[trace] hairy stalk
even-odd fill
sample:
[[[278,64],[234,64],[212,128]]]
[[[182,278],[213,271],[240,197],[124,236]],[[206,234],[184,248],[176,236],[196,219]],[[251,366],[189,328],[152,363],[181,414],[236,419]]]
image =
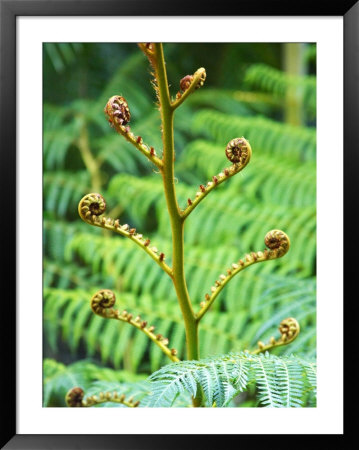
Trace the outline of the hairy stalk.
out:
[[[300,326],[296,319],[292,318],[286,318],[280,323],[279,330],[281,335],[280,339],[276,339],[272,336],[270,339],[269,343],[265,344],[261,341],[257,341],[258,348],[249,353],[256,354],[265,352],[279,346],[287,345],[293,341],[297,338],[300,332]]]
[[[184,269],[184,221],[181,215],[177,200],[174,183],[174,147],[173,124],[173,109],[171,105],[164,59],[162,44],[158,43],[154,44],[155,57],[153,62],[156,79],[162,125],[163,155],[163,167],[161,168],[168,211],[169,212],[172,234],[173,256],[172,278],[184,320],[186,336],[187,355],[188,359],[199,360],[198,329],[198,323],[195,316],[189,296],[186,283]],[[194,406],[200,406],[200,398],[194,399]]]
[[[111,290],[106,289],[96,292],[91,300],[91,308],[95,314],[107,319],[114,319],[119,321],[126,322],[141,331],[153,342],[157,345],[166,356],[174,362],[178,362],[180,360],[176,355],[178,350],[174,349],[169,349],[167,346],[169,342],[167,338],[164,337],[160,334],[156,334],[153,332],[155,328],[154,326],[147,326],[147,321],[143,321],[140,316],[134,318],[132,314],[124,310],[121,312],[117,309],[113,309],[116,299],[115,295]]]
[[[163,252],[158,255],[158,249],[155,247],[149,247],[150,240],[144,238],[142,234],[138,233],[135,228],[131,228],[128,224],[121,225],[118,220],[103,216],[106,210],[106,201],[99,193],[91,193],[83,197],[79,202],[78,211],[81,218],[87,223],[104,229],[113,231],[128,238],[134,242],[146,252],[168,275],[172,277],[172,272],[169,266],[165,262],[165,256]]]

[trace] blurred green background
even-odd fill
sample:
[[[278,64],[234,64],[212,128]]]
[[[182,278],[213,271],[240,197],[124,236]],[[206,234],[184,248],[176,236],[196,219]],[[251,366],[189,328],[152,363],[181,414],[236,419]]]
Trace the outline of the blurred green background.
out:
[[[141,380],[169,361],[144,335],[128,325],[94,316],[89,305],[92,295],[101,288],[113,289],[117,293],[118,307],[139,315],[170,340],[170,347],[178,349],[180,358],[185,358],[185,339],[179,306],[170,280],[155,263],[130,241],[84,223],[77,214],[78,201],[88,192],[100,192],[106,199],[110,216],[135,227],[166,255],[166,261],[171,264],[171,234],[160,176],[146,158],[109,127],[103,112],[107,99],[113,95],[125,96],[131,111],[131,130],[161,155],[160,121],[148,62],[136,44],[99,43],[46,43],[43,48],[44,273],[43,347],[44,365],[44,406],[64,406],[64,393],[75,385],[90,386],[94,383],[121,383],[130,389],[131,383]],[[179,89],[179,79],[201,67],[206,67],[207,77],[204,87],[197,91],[177,110],[175,118],[176,168],[176,189],[183,208],[188,198],[194,198],[200,184],[204,184],[228,165],[224,152],[228,140],[243,136],[251,142],[253,157],[246,169],[211,193],[191,215],[185,227],[186,269],[189,290],[195,310],[220,274],[246,253],[264,249],[264,236],[270,229],[283,229],[290,237],[292,246],[285,258],[252,266],[233,279],[220,295],[200,325],[201,357],[254,348],[258,340],[266,342],[272,336],[279,336],[278,325],[285,317],[295,317],[301,325],[301,334],[291,345],[277,349],[276,354],[295,354],[315,359],[316,345],[315,311],[316,239],[316,44],[249,43],[245,44],[169,44],[164,45],[171,93],[173,97]]]

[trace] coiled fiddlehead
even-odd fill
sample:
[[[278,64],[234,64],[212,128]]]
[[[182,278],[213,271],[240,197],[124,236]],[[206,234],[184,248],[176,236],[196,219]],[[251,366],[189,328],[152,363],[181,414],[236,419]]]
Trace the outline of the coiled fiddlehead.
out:
[[[290,245],[290,241],[288,236],[284,232],[280,230],[272,230],[266,234],[265,239],[265,244],[270,250],[270,255],[273,257],[280,257],[285,255],[289,249]]]
[[[115,304],[116,300],[115,294],[110,290],[106,289],[102,289],[94,294],[90,303],[91,308],[94,313],[104,318],[117,320],[128,323],[144,333],[150,339],[174,362],[178,362],[177,353],[176,349],[169,349],[168,346],[169,340],[160,334],[156,334],[153,332],[155,328],[154,326],[147,326],[147,321],[143,321],[140,316],[133,317],[132,314],[125,310],[121,312],[117,309],[112,308]]]
[[[269,250],[267,248],[263,251],[253,252],[246,254],[244,258],[240,259],[237,263],[232,264],[231,268],[227,269],[226,274],[221,274],[218,280],[216,280],[215,285],[211,287],[211,295],[205,293],[205,300],[200,303],[201,308],[197,316],[197,320],[199,321],[212,304],[225,285],[237,274],[247,267],[251,266],[253,264],[264,261],[279,258],[285,255],[288,251],[290,247],[290,241],[288,236],[282,230],[271,230],[266,235],[264,241]]]
[[[131,116],[129,108],[126,100],[122,96],[116,95],[110,98],[107,103],[104,109],[105,114],[107,115],[108,119],[111,124],[117,123],[121,125],[125,125],[130,122]]]
[[[292,318],[289,318],[285,319],[280,323],[279,330],[281,334],[281,341],[287,343],[293,341],[298,335],[300,331],[300,328],[299,324],[296,319]]]
[[[90,223],[94,222],[100,216],[106,211],[106,204],[105,200],[102,195],[95,193],[91,193],[83,197],[79,203],[78,207],[78,211],[80,216],[85,222]]]
[[[238,163],[244,166],[248,163],[252,152],[251,147],[248,141],[243,137],[237,138],[231,140],[227,145],[225,152],[226,156],[232,163],[236,164]]]
[[[206,72],[204,68],[200,68],[192,75],[187,75],[180,80],[180,89],[183,93],[179,92],[176,95],[176,100],[170,104],[174,110],[195,90],[203,86],[206,78]]]
[[[84,196],[80,201],[78,207],[78,211],[80,216],[86,223],[109,230],[113,231],[132,240],[148,254],[152,257],[157,264],[169,275],[172,276],[172,270],[165,262],[165,255],[161,251],[159,254],[157,247],[149,247],[150,240],[144,238],[142,234],[138,233],[135,228],[131,228],[128,224],[121,225],[118,219],[114,219],[105,217],[104,214],[106,211],[106,202],[103,196],[97,193],[91,193]]]
[[[116,299],[115,294],[110,290],[103,289],[99,291],[92,297],[91,302],[91,308],[94,313],[103,317],[107,317],[106,313],[108,309],[113,307],[115,303]]]
[[[82,407],[83,405],[84,392],[82,388],[78,387],[74,387],[68,391],[65,397],[65,400],[68,407]]]
[[[200,185],[200,190],[196,193],[196,197],[194,200],[190,199],[187,200],[188,205],[180,215],[185,219],[192,211],[211,191],[229,178],[243,170],[250,161],[252,154],[252,150],[248,141],[244,137],[231,140],[227,145],[225,152],[227,157],[233,164],[229,167],[222,170],[219,174],[212,177],[212,181],[210,181],[205,185]]]
[[[270,341],[267,345],[260,341],[258,343],[258,348],[251,353],[255,354],[266,351],[275,347],[285,345],[290,343],[296,339],[300,332],[300,326],[296,319],[292,318],[285,318],[280,324],[279,329],[281,336],[277,341],[274,337],[270,337]]]
[[[123,96],[115,95],[109,99],[105,106],[104,111],[110,125],[129,142],[139,150],[152,162],[160,169],[163,165],[162,160],[158,158],[154,149],[143,143],[142,136],[136,136],[130,131],[130,127],[126,125],[130,122],[131,116],[127,102]]]
[[[140,403],[138,400],[134,402],[132,398],[127,401],[124,394],[119,395],[117,392],[101,392],[97,395],[93,395],[88,397],[84,400],[85,393],[82,388],[78,387],[74,387],[68,391],[65,397],[65,400],[68,407],[88,407],[107,402],[120,403],[125,405],[129,407],[138,407]]]
[[[183,92],[187,90],[190,86],[193,80],[193,75],[187,75],[181,79],[180,82],[180,88]]]
[[[206,73],[204,69],[199,69],[199,71],[197,71],[195,75],[187,75],[180,80],[180,88],[182,92],[186,92],[187,88],[188,90],[195,79],[195,82],[194,89],[198,89],[203,86],[204,83],[206,78]],[[196,74],[199,73],[199,77],[197,80]]]

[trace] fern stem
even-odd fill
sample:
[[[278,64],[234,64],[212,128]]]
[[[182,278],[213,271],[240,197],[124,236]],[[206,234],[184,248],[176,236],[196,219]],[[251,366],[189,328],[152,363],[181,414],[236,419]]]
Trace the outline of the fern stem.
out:
[[[302,99],[303,95],[300,91],[298,92],[299,87],[288,84],[285,101],[285,121],[290,124],[299,126],[303,124],[302,109]],[[284,43],[284,68],[287,74],[292,77],[297,77],[303,74],[303,66],[302,62],[303,56],[303,44],[295,43]]]
[[[91,177],[91,183],[94,191],[100,192],[102,187],[101,178],[98,163],[94,157],[91,152],[89,141],[88,131],[84,119],[83,120],[83,125],[81,129],[81,133],[79,138],[77,142],[82,159]]]
[[[181,216],[184,221],[189,215],[204,198],[213,190],[218,186],[228,179],[234,175],[238,173],[246,166],[249,161],[249,159],[243,164],[234,164],[231,166],[226,168],[220,173],[212,178],[213,181],[209,181],[205,186],[203,185],[200,186],[200,191],[196,193],[196,198],[182,211],[181,212]]]
[[[279,230],[272,230],[265,235],[265,243],[269,250],[247,253],[244,258],[239,260],[238,263],[234,263],[231,268],[227,270],[227,275],[222,274],[211,289],[212,293],[211,295],[206,294],[206,301],[201,303],[201,309],[196,315],[196,320],[199,322],[211,306],[219,294],[232,278],[246,268],[257,263],[274,259],[279,258],[285,255],[289,249],[290,243],[288,236],[283,232]]]
[[[143,326],[143,322],[132,319],[132,314],[128,314],[127,311],[121,313],[111,310],[110,311],[99,315],[104,318],[113,319],[124,322],[124,323],[128,323],[142,332],[155,344],[159,347],[164,354],[173,362],[181,361],[167,346],[161,339],[162,335],[157,335],[149,328]]]
[[[182,104],[188,96],[194,92],[198,87],[198,84],[204,75],[204,79],[206,75],[204,68],[199,68],[193,76],[192,79],[191,84],[182,95],[173,102],[171,104],[171,108],[174,110]]]
[[[106,210],[106,206],[105,199],[100,194],[92,193],[93,194],[88,194],[81,199],[79,203],[78,210],[80,217],[88,224],[112,231],[128,238],[134,242],[146,252],[172,279],[172,270],[164,261],[163,252],[159,255],[157,254],[158,250],[154,247],[150,248],[148,245],[149,240],[144,239],[142,234],[138,233],[135,228],[130,228],[128,224],[120,225],[119,220],[115,220],[109,217],[105,217],[104,214]],[[95,204],[100,200],[102,202],[103,208],[97,214],[91,214],[91,211],[88,206],[91,202]]]
[[[157,93],[159,100],[162,125],[163,155],[163,166],[161,170],[163,180],[167,206],[169,212],[172,234],[173,256],[172,278],[184,320],[186,336],[187,356],[188,359],[199,359],[198,330],[198,326],[192,306],[186,284],[184,269],[184,222],[181,216],[176,195],[174,181],[174,147],[173,124],[173,109],[171,105],[164,59],[162,44],[156,43],[154,47],[155,58],[153,63],[155,68],[157,88]],[[199,406],[199,400],[194,402],[194,406]]]

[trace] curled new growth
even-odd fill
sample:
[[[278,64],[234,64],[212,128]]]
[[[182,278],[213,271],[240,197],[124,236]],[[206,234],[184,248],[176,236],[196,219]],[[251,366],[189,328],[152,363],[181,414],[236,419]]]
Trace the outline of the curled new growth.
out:
[[[300,327],[299,324],[296,319],[292,318],[289,318],[285,319],[280,323],[279,330],[281,334],[281,341],[288,343],[294,340],[298,335],[300,331]]]
[[[84,396],[84,391],[79,387],[74,387],[68,391],[65,397],[65,399],[67,406],[72,407],[83,407],[82,403]]]
[[[192,75],[187,75],[180,80],[180,91],[176,95],[176,100],[172,104],[173,109],[177,108],[191,93],[197,89],[201,88],[204,84],[206,77],[206,72],[204,68],[200,68]]]
[[[180,80],[180,87],[181,91],[185,91],[190,87],[194,80],[195,80],[195,84],[194,89],[198,89],[203,86],[204,83],[206,78],[206,73],[205,69],[201,68],[196,71],[194,75],[187,75]]]
[[[251,147],[248,141],[243,137],[237,138],[231,140],[227,145],[225,152],[227,158],[234,164],[241,164],[242,166],[246,165],[249,161],[252,153]]]
[[[288,251],[290,246],[290,242],[289,238],[283,231],[279,230],[272,230],[266,234],[265,239],[265,244],[270,250],[270,258],[276,258],[284,256]]]
[[[256,354],[272,349],[273,348],[291,343],[295,339],[296,339],[300,332],[300,328],[299,324],[296,319],[292,318],[285,318],[280,324],[279,329],[281,336],[277,341],[274,337],[271,337],[269,343],[265,344],[261,341],[258,342],[258,348],[251,353]]]
[[[162,160],[157,156],[154,148],[145,144],[141,136],[136,136],[132,133],[128,124],[131,117],[129,108],[126,100],[122,96],[116,95],[110,98],[106,104],[104,111],[111,126],[129,142],[134,146],[159,168],[163,166]]]
[[[125,125],[129,122],[131,117],[129,108],[126,100],[122,96],[116,95],[110,98],[107,103],[104,109],[105,114],[106,114],[110,124],[117,123],[121,125]]]
[[[99,216],[103,214],[106,210],[106,204],[105,200],[101,194],[95,193],[90,193],[83,197],[79,203],[78,207],[78,211],[81,218],[86,222],[90,222],[95,220]]]
[[[106,310],[113,307],[115,303],[116,299],[115,294],[110,290],[105,289],[99,291],[92,297],[91,302],[91,308],[95,314],[106,317]]]
[[[181,91],[185,91],[189,88],[191,84],[193,79],[193,75],[186,75],[185,77],[180,80],[180,87]]]
[[[223,171],[212,177],[212,181],[210,181],[205,185],[200,185],[200,190],[196,193],[196,197],[194,200],[190,199],[187,200],[188,206],[182,213],[182,217],[186,218],[191,212],[211,191],[229,178],[243,170],[249,162],[252,154],[252,150],[248,141],[244,137],[240,138],[235,138],[228,143],[225,151],[228,159],[233,163],[230,167],[223,169]]]

